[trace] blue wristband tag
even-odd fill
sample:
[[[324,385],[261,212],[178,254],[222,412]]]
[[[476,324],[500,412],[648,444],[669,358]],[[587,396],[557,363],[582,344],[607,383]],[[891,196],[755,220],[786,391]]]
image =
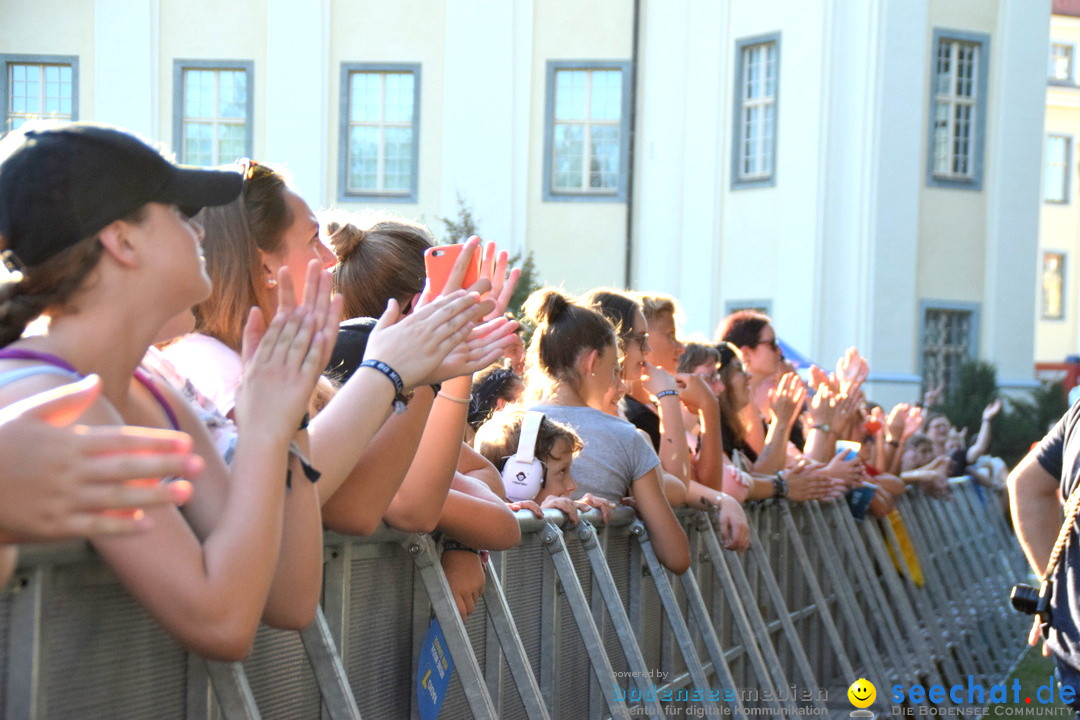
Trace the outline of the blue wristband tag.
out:
[[[440,711],[447,694],[454,667],[452,658],[447,648],[444,636],[437,618],[433,617],[421,646],[417,672],[417,684],[416,688],[418,709],[421,720],[437,720]]]

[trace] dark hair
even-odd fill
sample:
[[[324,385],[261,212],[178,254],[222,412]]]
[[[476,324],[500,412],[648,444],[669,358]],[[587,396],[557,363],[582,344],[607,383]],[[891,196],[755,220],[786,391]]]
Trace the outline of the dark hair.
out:
[[[344,318],[380,316],[390,299],[410,298],[422,290],[426,277],[424,252],[434,244],[431,234],[424,226],[404,219],[386,217],[378,219],[365,230],[345,216],[331,219],[327,226],[331,244],[338,259],[333,275],[336,290],[344,296]]]
[[[625,341],[633,332],[633,324],[638,313],[643,312],[639,300],[630,293],[609,288],[595,288],[579,298],[579,302],[583,305],[597,311],[606,317],[613,326],[620,340]]]
[[[5,280],[0,280],[0,347],[4,347],[19,339],[29,323],[49,309],[63,309],[88,281],[105,250],[96,234],[66,248],[38,264],[14,272]],[[122,219],[128,223],[138,224],[146,220],[147,208],[145,204]],[[0,247],[7,246],[0,236]]]
[[[684,346],[684,353],[678,358],[677,371],[681,373],[691,373],[698,367],[705,364],[715,364],[719,369],[720,361],[720,354],[716,347],[704,343],[694,342],[686,342]]]
[[[196,331],[213,337],[239,352],[244,323],[252,306],[263,306],[267,296],[259,281],[261,265],[259,250],[268,253],[280,252],[283,234],[294,220],[286,198],[287,186],[284,177],[267,166],[252,163],[247,171],[240,196],[232,202],[221,206],[204,208],[194,217],[205,229],[203,248],[208,273],[212,281],[211,296],[195,307]]]
[[[718,343],[722,341],[730,342],[737,347],[756,347],[762,329],[771,324],[771,319],[766,315],[755,311],[745,310],[730,314],[721,321],[716,330],[715,339]]]
[[[575,303],[557,289],[545,288],[533,292],[526,301],[523,308],[524,314],[536,324],[528,349],[529,368],[541,370],[549,380],[559,383],[566,382],[575,385],[580,382],[575,365],[582,352],[595,350],[601,353],[617,342],[614,328],[607,318],[599,312]]]
[[[488,420],[496,408],[498,400],[512,401],[515,395],[511,392],[515,381],[521,382],[521,378],[511,369],[503,367],[499,364],[493,364],[479,373],[474,379],[471,390],[467,422],[475,430]]]
[[[757,453],[745,442],[746,430],[739,418],[741,408],[734,408],[734,397],[731,391],[731,380],[735,374],[735,360],[741,360],[738,349],[731,343],[721,341],[715,346],[719,359],[720,380],[725,384],[725,389],[718,397],[721,414],[721,428],[724,447],[730,453],[734,449],[738,449],[752,462],[756,461]]]

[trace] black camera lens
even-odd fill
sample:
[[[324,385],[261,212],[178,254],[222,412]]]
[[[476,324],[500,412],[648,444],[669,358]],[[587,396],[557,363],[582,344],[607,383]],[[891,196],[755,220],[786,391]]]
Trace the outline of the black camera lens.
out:
[[[1038,611],[1038,606],[1040,593],[1039,589],[1025,584],[1018,584],[1013,586],[1010,596],[1010,601],[1013,608],[1022,613],[1030,615],[1035,615]]]

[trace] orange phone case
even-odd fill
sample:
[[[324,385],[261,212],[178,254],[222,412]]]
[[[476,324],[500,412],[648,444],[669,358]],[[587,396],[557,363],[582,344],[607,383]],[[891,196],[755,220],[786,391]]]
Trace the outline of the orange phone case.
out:
[[[431,247],[424,253],[427,276],[432,296],[436,296],[442,292],[448,280],[451,271],[462,251],[464,244]],[[481,247],[477,246],[474,252],[474,257],[469,266],[461,287],[467,289],[480,278]]]

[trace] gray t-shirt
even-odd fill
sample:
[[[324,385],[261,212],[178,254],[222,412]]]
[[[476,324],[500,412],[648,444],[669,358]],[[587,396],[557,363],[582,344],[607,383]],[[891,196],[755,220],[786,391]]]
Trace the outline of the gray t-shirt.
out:
[[[582,439],[584,447],[579,456],[574,459],[571,471],[577,486],[576,497],[588,493],[616,502],[629,495],[631,483],[660,465],[660,459],[647,440],[629,422],[588,407],[541,405],[531,409],[543,412],[547,417],[572,427]]]

